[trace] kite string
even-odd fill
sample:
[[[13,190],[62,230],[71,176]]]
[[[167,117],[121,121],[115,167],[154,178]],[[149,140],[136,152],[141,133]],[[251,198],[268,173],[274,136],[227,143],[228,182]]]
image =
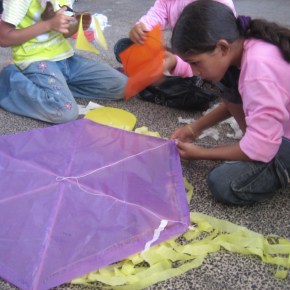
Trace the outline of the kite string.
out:
[[[153,148],[147,149],[143,151],[133,155],[127,157],[115,162],[97,169],[89,172],[82,175],[76,176],[66,176],[68,177],[62,176],[57,176],[55,180],[59,182],[63,181],[73,179],[75,180],[80,190],[90,195],[98,196],[105,195],[103,192],[94,193],[87,190],[79,183],[79,179],[82,178],[86,177],[106,168],[111,167],[127,160],[143,154],[148,152],[153,151],[165,146],[170,142],[174,142],[173,141],[169,141],[165,143],[160,145]],[[158,215],[150,210],[146,208],[144,209],[142,206],[141,210],[145,210],[148,211],[159,220],[162,220],[161,216]],[[108,195],[106,195],[106,197],[114,199],[116,199],[115,197]],[[167,223],[171,222],[173,223],[177,221],[173,220],[167,220]],[[123,202],[129,204],[131,204],[127,202],[118,200],[119,202]],[[140,207],[140,206],[136,204],[132,204],[134,206]]]
[[[140,155],[151,151],[156,150],[166,145],[167,145],[168,142],[164,143],[166,144],[162,144],[156,147],[148,149],[120,160],[110,164],[94,170],[84,174],[83,175],[66,177],[58,176],[56,177],[56,181],[62,181],[71,179],[75,179],[78,187],[84,192],[88,194],[95,195],[105,195],[102,193],[98,193],[100,194],[90,192],[83,188],[79,182],[79,179],[93,174],[106,168],[111,167],[127,160],[136,157]],[[145,261],[144,253],[150,249],[151,245],[159,239],[161,232],[165,229],[169,222],[176,222],[173,220],[166,220],[155,214],[154,212],[150,211],[155,217],[161,220],[160,225],[154,231],[152,239],[147,242],[142,252],[141,251],[141,255]],[[139,207],[138,205],[134,204],[134,206],[138,206]],[[144,208],[141,209],[144,210]],[[115,197],[110,197],[113,198]]]
[[[114,200],[118,200],[119,202],[134,206],[135,207],[140,208],[141,212],[142,211],[150,212],[150,214],[157,218],[161,220],[161,224],[164,220],[160,216],[148,209],[143,207],[140,207],[140,205],[132,203],[126,201],[120,200],[110,195],[105,195],[103,192],[95,193],[88,191],[83,187],[80,184],[78,178],[74,177],[70,177],[73,178],[75,178],[77,184],[80,189],[81,190],[86,193],[90,195],[99,196],[106,196],[104,197],[110,198]],[[166,220],[166,225],[170,222],[174,223],[177,221],[173,220]],[[158,238],[160,234],[161,233],[159,233]],[[64,180],[66,179],[65,177]],[[161,232],[163,229],[160,231]],[[151,244],[153,241],[150,243]],[[160,229],[160,226],[159,227]]]
[[[148,152],[156,150],[167,145],[168,142],[165,143],[153,148],[147,149],[143,151],[133,155],[129,156],[117,161],[102,167],[101,167],[89,172],[82,175],[76,176],[66,176],[68,177],[62,176],[58,176],[56,177],[56,181],[62,181],[71,179],[75,179],[78,180],[78,179],[86,177],[104,169],[108,168],[123,162],[138,156]]]

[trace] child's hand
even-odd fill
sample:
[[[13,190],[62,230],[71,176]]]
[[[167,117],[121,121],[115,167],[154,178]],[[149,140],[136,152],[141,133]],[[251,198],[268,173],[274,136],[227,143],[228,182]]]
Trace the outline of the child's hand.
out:
[[[91,15],[89,13],[85,13],[81,14],[82,13],[78,14],[77,13],[76,18],[79,23],[81,16],[82,15],[83,15],[82,18],[82,22],[83,30],[87,30],[90,27],[92,19]]]
[[[75,20],[75,18],[64,14],[65,10],[66,12],[66,8],[64,5],[64,7],[55,12],[55,15],[47,21],[49,22],[50,28],[52,30],[65,34],[69,33],[70,22],[76,21]]]
[[[176,55],[175,55],[168,51],[165,52],[164,61],[164,70],[165,72],[168,71],[170,72],[175,68],[177,61]]]
[[[176,129],[171,136],[171,139],[174,139],[179,140],[183,142],[191,142],[195,140],[199,135],[199,131],[195,130],[192,124],[188,124],[184,126]]]
[[[195,145],[191,143],[182,142],[178,140],[177,139],[176,143],[179,154],[182,160],[183,159],[199,159],[199,154],[198,154],[201,147]]]
[[[146,29],[145,25],[141,22],[137,24],[130,30],[129,37],[134,43],[139,44],[144,44],[146,37]]]

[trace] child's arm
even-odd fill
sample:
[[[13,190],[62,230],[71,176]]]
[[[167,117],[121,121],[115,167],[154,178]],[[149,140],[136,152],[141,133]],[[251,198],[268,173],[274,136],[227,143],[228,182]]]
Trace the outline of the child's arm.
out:
[[[157,0],[154,4],[145,15],[141,17],[139,21],[132,27],[129,33],[129,37],[134,43],[139,44],[143,44],[146,38],[146,33],[147,31],[151,31],[153,27],[159,24],[163,30],[165,28],[168,21],[168,14],[166,1],[162,0]]]
[[[20,45],[33,38],[37,36],[52,30],[59,32],[64,34],[69,33],[70,22],[74,20],[75,18],[65,15],[66,7],[64,7],[56,12],[54,16],[47,20],[43,20],[28,27],[23,29],[15,29],[14,25],[7,23],[3,21],[0,22],[0,46],[5,47]]]
[[[78,20],[71,23],[69,28],[69,32],[64,34],[64,37],[68,38],[69,37],[70,37],[78,31],[79,23],[81,18],[81,14],[77,14],[76,16],[76,20]],[[87,13],[86,13],[82,15],[82,22],[83,30],[87,30],[89,27],[91,23],[92,19],[91,15]]]
[[[75,16],[76,21],[70,22],[70,25],[67,33],[63,33],[64,37],[66,38],[70,37],[77,32],[79,25],[80,19],[82,19],[82,22],[83,30],[85,30],[89,28],[92,19],[90,14],[88,13],[78,13],[74,14],[75,12],[69,7],[65,5],[64,6],[60,6],[60,8],[66,7],[67,11],[66,15],[73,16]],[[42,14],[41,15],[41,19],[44,20],[48,20],[52,18],[56,13],[51,2],[47,2],[46,7]]]
[[[142,16],[138,22],[139,24],[140,22],[144,24],[147,31],[151,31],[153,27],[159,24],[163,30],[164,29],[165,29],[168,23],[169,14],[168,7],[168,1],[166,0],[156,0],[154,4],[148,11],[146,15]]]
[[[199,146],[189,143],[184,143],[177,140],[177,147],[181,158],[185,159],[208,160],[214,160],[243,161],[251,160],[241,149],[239,143],[232,144],[219,146],[215,147],[203,147]]]
[[[251,160],[241,149],[239,143],[227,145],[218,146],[209,148],[205,147],[198,146],[190,143],[200,135],[204,130],[209,128],[218,123],[232,116],[231,115],[225,105],[223,103],[215,109],[200,118],[196,121],[189,125],[187,125],[178,129],[172,134],[171,138],[177,140],[177,147],[181,158],[185,159],[216,160]]]
[[[176,76],[185,77],[191,77],[196,74],[193,72],[191,66],[187,63],[182,60],[179,56],[175,55],[174,55],[176,59],[175,61],[175,65],[170,71],[171,74]]]
[[[232,116],[231,115],[224,103],[221,103],[218,107],[208,113],[192,123],[182,127],[175,130],[171,136],[171,139],[177,139],[184,142],[190,142],[194,140],[205,130],[225,120]]]

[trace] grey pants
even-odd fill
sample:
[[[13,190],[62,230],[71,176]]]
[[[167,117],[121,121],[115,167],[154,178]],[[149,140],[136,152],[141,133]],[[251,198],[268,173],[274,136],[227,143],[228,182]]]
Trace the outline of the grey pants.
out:
[[[249,161],[240,161],[226,162],[212,169],[208,176],[208,185],[211,192],[216,200],[221,202],[239,205],[244,205],[251,204],[271,198],[277,190],[286,188],[290,182],[290,140],[285,138],[284,137],[282,143],[278,152],[274,159],[268,163]]]

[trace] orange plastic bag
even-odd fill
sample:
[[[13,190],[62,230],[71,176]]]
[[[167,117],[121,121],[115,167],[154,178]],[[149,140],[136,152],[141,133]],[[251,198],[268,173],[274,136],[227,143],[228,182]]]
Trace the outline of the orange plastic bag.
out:
[[[125,73],[128,77],[128,79],[125,91],[125,98],[126,100],[130,98],[141,91],[148,86],[153,83],[160,79],[163,75],[163,66],[165,50],[164,46],[164,42],[162,32],[160,26],[158,25],[148,32],[145,42],[143,45],[134,44],[120,54]]]

